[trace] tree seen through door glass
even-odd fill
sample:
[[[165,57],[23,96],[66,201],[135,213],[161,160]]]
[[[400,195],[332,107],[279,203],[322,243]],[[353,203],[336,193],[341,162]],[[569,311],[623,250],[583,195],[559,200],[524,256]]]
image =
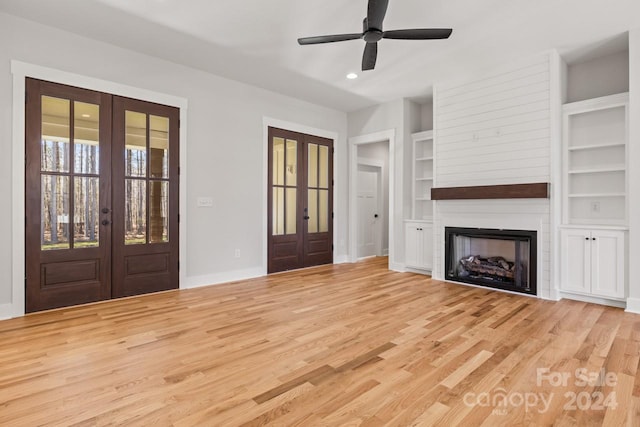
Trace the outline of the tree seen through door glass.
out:
[[[130,111],[125,111],[125,176],[132,177],[147,177],[147,114]]]
[[[149,117],[150,139],[150,174],[151,178],[168,178],[169,146],[169,118],[151,115]]]
[[[169,206],[169,181],[150,181],[149,202],[150,209],[149,216],[149,243],[161,243],[169,241],[168,230]]]
[[[124,238],[127,245],[134,244],[145,244],[147,231],[147,213],[146,209],[147,203],[147,193],[146,180],[142,179],[125,179],[125,234]]]

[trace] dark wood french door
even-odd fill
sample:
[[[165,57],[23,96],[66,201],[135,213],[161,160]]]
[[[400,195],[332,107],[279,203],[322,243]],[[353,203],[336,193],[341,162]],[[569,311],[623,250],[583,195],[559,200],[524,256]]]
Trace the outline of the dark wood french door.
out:
[[[333,263],[333,140],[269,127],[268,168],[268,273]]]
[[[178,288],[178,218],[179,112],[176,108],[123,98],[103,93],[27,78],[25,200],[26,222],[26,311],[31,312],[156,291]]]

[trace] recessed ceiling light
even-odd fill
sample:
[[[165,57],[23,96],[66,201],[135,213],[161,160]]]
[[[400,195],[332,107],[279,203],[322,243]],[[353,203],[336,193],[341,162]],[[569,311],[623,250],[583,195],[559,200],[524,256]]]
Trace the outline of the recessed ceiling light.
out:
[[[83,118],[89,118],[91,117],[90,114],[85,113],[81,115]]]
[[[348,74],[347,74],[346,78],[352,80],[358,78],[358,75],[355,73],[350,73]]]

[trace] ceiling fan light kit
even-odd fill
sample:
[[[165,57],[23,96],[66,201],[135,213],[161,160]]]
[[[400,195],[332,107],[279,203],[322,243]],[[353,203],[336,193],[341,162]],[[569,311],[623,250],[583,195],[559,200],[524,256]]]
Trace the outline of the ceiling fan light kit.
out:
[[[340,34],[299,38],[297,42],[301,45],[309,45],[338,42],[351,40],[362,39],[366,42],[362,62],[362,71],[374,70],[377,58],[377,43],[383,39],[410,40],[423,40],[446,39],[450,37],[452,30],[444,28],[440,29],[403,29],[399,30],[383,31],[383,22],[388,6],[388,0],[369,0],[368,4],[367,15],[363,21],[363,33],[358,33]]]

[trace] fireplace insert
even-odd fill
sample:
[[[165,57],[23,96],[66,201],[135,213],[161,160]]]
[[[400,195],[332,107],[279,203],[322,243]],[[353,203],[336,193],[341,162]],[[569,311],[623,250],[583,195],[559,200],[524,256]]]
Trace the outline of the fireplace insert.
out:
[[[445,243],[446,279],[449,280],[511,291],[536,295],[537,250],[536,231],[445,227]]]

